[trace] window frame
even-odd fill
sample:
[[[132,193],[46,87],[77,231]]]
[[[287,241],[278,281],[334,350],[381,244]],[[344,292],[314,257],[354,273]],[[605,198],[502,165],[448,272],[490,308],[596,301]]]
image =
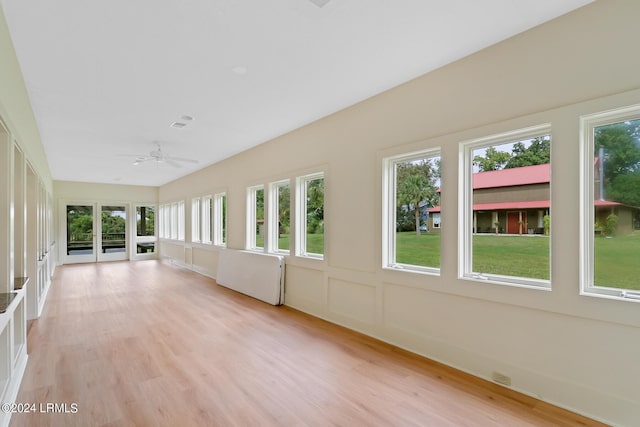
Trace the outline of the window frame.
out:
[[[423,273],[440,276],[441,267],[422,266],[418,265],[401,263],[396,262],[396,227],[397,217],[396,213],[397,193],[397,164],[409,161],[430,158],[439,156],[442,161],[442,151],[440,146],[392,156],[383,159],[383,219],[382,223],[383,227],[382,234],[382,268],[385,269]],[[443,255],[441,249],[439,254]]]
[[[201,234],[201,197],[197,197],[192,199],[191,214],[191,243],[202,243]]]
[[[227,192],[220,192],[213,195],[213,201],[213,244],[217,246],[226,247],[227,245],[226,232],[228,228],[226,222],[227,217],[226,213],[227,201]]]
[[[595,237],[593,228],[595,223],[594,206],[594,175],[595,141],[594,134],[597,127],[619,123],[628,120],[640,120],[640,104],[613,109],[580,116],[580,265],[580,295],[628,301],[640,303],[640,291],[621,288],[614,288],[594,285],[595,249]]]
[[[487,148],[498,145],[512,143],[547,135],[553,140],[551,122],[528,127],[459,142],[458,213],[458,279],[540,290],[550,291],[552,286],[552,266],[551,241],[553,232],[549,236],[549,279],[540,279],[515,276],[509,276],[490,273],[474,272],[472,268],[473,262],[473,150],[480,148]],[[552,179],[550,179],[549,188],[550,216],[552,212]],[[551,155],[550,163],[554,162]]]
[[[295,256],[305,258],[319,260],[324,260],[326,251],[326,226],[323,232],[323,253],[319,254],[307,251],[307,183],[319,179],[323,179],[323,204],[326,212],[326,173],[322,171],[296,177],[296,186],[295,190],[296,198],[295,221]]]
[[[285,185],[289,187],[290,197],[291,195],[291,179],[283,179],[285,180],[276,181],[269,184],[269,207],[268,214],[266,215],[268,222],[268,244],[264,245],[268,247],[268,252],[285,255],[290,255],[292,249],[279,249],[279,226],[280,188]],[[290,248],[292,243],[291,234],[290,235]],[[290,198],[290,206],[291,204],[291,196]]]
[[[263,203],[267,204],[264,197],[265,187],[263,184],[247,187],[247,212],[246,235],[246,242],[245,246],[247,250],[265,252],[267,241],[263,242],[263,246],[259,247],[257,245],[257,192],[261,190],[263,191]],[[263,206],[263,216],[266,216],[267,211],[266,206]],[[266,219],[264,219],[264,225],[267,226]],[[266,241],[268,233],[265,233],[265,239]]]

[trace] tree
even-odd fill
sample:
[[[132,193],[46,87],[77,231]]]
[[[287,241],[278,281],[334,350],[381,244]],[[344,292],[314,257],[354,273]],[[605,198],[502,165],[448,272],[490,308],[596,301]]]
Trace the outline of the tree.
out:
[[[604,198],[614,201],[640,207],[640,120],[635,120],[597,127],[594,133],[595,155],[603,165],[603,179],[605,190]]]
[[[492,171],[501,169],[508,163],[511,158],[511,154],[507,152],[503,151],[499,151],[494,147],[490,147],[485,150],[485,156],[475,155],[473,159],[473,164],[478,167],[480,172]]]
[[[428,206],[434,206],[437,202],[438,197],[436,184],[439,177],[439,161],[431,159],[423,159],[418,161],[399,163],[396,170],[397,190],[397,197],[396,204],[397,208],[407,213],[412,212],[416,235],[420,235],[420,222],[421,217],[420,206],[422,203]],[[407,215],[397,216],[396,230],[401,229],[401,220]]]
[[[323,177],[318,179],[314,179],[307,182],[307,233],[313,234],[316,233],[322,234],[324,231],[324,181]]]
[[[532,140],[530,145],[526,148],[523,142],[519,142],[515,143],[512,149],[511,157],[504,166],[505,169],[536,165],[545,164],[550,163],[550,137],[537,137]]]

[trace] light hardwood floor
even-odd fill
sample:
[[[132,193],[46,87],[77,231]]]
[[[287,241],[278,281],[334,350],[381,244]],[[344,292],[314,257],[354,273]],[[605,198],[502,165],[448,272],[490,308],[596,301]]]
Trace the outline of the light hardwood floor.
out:
[[[601,424],[463,373],[287,307],[274,307],[218,286],[211,279],[156,261],[141,261],[61,266],[57,269],[42,317],[32,324],[28,336],[29,361],[17,402],[42,404],[51,403],[77,404],[77,413],[51,413],[13,414],[11,426],[418,426],[529,426],[552,425],[580,426]]]

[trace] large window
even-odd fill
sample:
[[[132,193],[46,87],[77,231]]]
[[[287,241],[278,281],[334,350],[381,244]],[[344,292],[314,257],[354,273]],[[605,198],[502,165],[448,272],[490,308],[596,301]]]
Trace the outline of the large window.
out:
[[[297,245],[296,254],[299,256],[322,259],[324,255],[324,195],[325,190],[323,173],[308,175],[297,178],[297,196],[298,204],[296,222]]]
[[[181,202],[168,203],[160,205],[159,209],[161,226],[160,233],[161,238],[176,240],[184,240],[184,231],[185,227],[184,220],[184,210],[185,206],[184,201],[179,201]]]
[[[218,193],[214,195],[213,204],[214,202],[213,211],[213,244],[221,246],[226,246],[227,237],[226,235],[227,231],[226,222],[226,214],[227,198],[226,193]]]
[[[201,229],[201,220],[200,222],[201,214],[201,208],[200,210],[201,203],[201,199],[199,198],[192,199],[191,222],[192,242],[201,242],[201,235],[200,237]]]
[[[440,226],[441,222],[440,191],[441,180],[440,169],[440,155],[437,149],[387,158],[384,162],[385,194],[383,199],[385,215],[383,239],[384,268],[405,269],[437,273],[440,267]]]
[[[550,288],[550,239],[551,223],[550,200],[551,172],[550,157],[551,148],[550,125],[542,125],[461,143],[460,190],[460,237],[461,253],[459,269],[462,278],[505,284]]]
[[[640,300],[640,262],[640,176],[640,105],[614,111],[582,117],[582,147],[583,151],[582,172],[583,181],[582,208],[582,293],[636,300]]]
[[[270,208],[269,214],[270,229],[270,242],[269,246],[271,251],[276,252],[282,252],[289,253],[290,249],[290,214],[291,210],[290,191],[290,187],[289,180],[272,183],[270,186],[270,200],[269,204]]]
[[[248,210],[247,215],[247,241],[246,245],[247,249],[256,250],[264,250],[265,227],[264,202],[264,186],[261,185],[248,188],[247,197],[247,206]]]
[[[147,253],[154,253],[155,251],[156,238],[155,231],[155,206],[147,205],[136,206],[136,253],[140,254]]]

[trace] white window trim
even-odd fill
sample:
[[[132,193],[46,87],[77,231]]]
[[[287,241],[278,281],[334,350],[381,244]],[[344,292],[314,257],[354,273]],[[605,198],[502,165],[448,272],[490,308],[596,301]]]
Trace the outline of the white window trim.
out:
[[[475,139],[459,142],[459,165],[458,218],[458,278],[473,281],[543,290],[551,290],[551,280],[499,275],[472,271],[473,242],[473,174],[472,170],[473,164],[472,153],[474,149],[483,148],[505,143],[515,142],[544,135],[551,135],[551,123],[538,125]],[[550,266],[550,278],[551,276],[551,264]],[[549,257],[551,263],[552,257]]]
[[[282,249],[278,248],[279,240],[279,188],[287,184],[291,195],[291,186],[289,178],[284,180],[277,181],[269,184],[269,211],[267,217],[269,222],[268,227],[269,232],[268,235],[268,248],[268,252],[279,254],[289,255],[292,251],[289,249]],[[291,246],[291,236],[290,234],[290,248]]]
[[[226,247],[226,242],[224,238],[223,230],[227,230],[226,224],[222,221],[226,221],[226,215],[223,215],[223,198],[226,198],[226,192],[221,192],[214,195],[213,201],[214,205],[213,210],[213,244],[217,246]]]
[[[256,247],[257,233],[256,229],[257,219],[256,204],[257,200],[256,193],[260,190],[264,190],[264,185],[258,185],[247,188],[247,212],[246,235],[246,250],[264,252],[267,242],[264,242],[263,247]],[[265,217],[267,212],[265,208]]]
[[[201,243],[201,198],[197,197],[192,199],[191,216],[191,241],[194,243]]]
[[[297,207],[296,211],[295,230],[295,255],[299,257],[320,260],[324,260],[324,254],[319,254],[306,251],[307,244],[306,239],[307,222],[306,183],[318,179],[323,179],[324,187],[324,192],[325,212],[326,210],[326,181],[324,172],[318,172],[297,177],[296,180],[296,203]],[[323,240],[326,244],[326,226]],[[323,251],[326,251],[326,246]]]
[[[213,242],[212,237],[212,225],[213,205],[213,199],[211,195],[207,195],[202,197],[200,202],[201,206],[200,228],[201,234],[201,243],[210,245]]]
[[[183,201],[179,201],[178,204],[178,233],[177,240],[182,241],[186,240],[185,239],[185,202]]]
[[[397,184],[396,165],[403,162],[415,160],[419,160],[424,158],[441,156],[441,147],[435,147],[429,149],[412,152],[394,156],[383,159],[383,195],[382,200],[383,204],[382,208],[383,212],[382,220],[382,264],[384,269],[425,273],[433,275],[440,275],[440,268],[400,263],[396,263],[396,200],[397,196],[396,191]]]
[[[581,177],[580,184],[581,213],[580,218],[580,295],[636,302],[640,302],[640,291],[636,291],[617,288],[594,286],[594,234],[593,225],[595,221],[594,214],[594,169],[593,165],[594,159],[594,128],[601,126],[608,125],[631,119],[636,120],[640,118],[640,104],[602,112],[586,115],[580,117],[580,173]]]

